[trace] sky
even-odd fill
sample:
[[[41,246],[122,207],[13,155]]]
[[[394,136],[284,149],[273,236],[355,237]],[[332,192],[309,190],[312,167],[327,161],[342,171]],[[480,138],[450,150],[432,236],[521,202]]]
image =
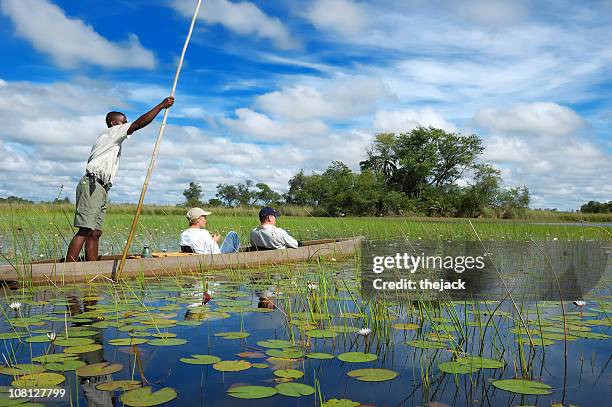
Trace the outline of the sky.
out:
[[[205,200],[214,197],[218,183],[264,182],[282,193],[288,189],[287,182],[297,171],[320,172],[337,159],[357,171],[376,132],[408,132],[418,126],[432,126],[455,132],[480,135],[486,149],[481,159],[500,169],[506,187],[528,186],[534,208],[576,209],[589,200],[612,201],[612,29],[612,1],[409,0],[405,1],[301,0],[265,1],[204,0],[187,54],[145,202],[175,205],[183,200],[182,192],[191,181],[202,183]],[[131,122],[168,95],[196,0],[0,0],[0,157],[0,197],[15,195],[34,200],[74,197],[76,183],[83,173],[91,147],[104,127],[104,115],[111,110],[124,111]],[[124,143],[119,171],[109,196],[112,202],[137,202],[162,116]]]

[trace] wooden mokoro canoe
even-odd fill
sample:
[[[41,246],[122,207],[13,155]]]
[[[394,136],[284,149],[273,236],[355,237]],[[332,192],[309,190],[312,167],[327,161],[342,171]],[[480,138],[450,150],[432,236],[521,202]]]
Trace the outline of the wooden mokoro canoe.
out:
[[[132,255],[126,261],[121,278],[127,278],[136,276],[157,277],[185,274],[196,274],[210,270],[255,268],[286,263],[302,262],[320,258],[337,258],[351,256],[357,251],[365,237],[360,236],[351,238],[316,240],[303,242],[303,246],[293,249],[264,250],[260,251],[244,250],[238,253],[226,254],[218,254],[154,253],[154,257],[144,258],[138,255]],[[9,265],[0,265],[0,282],[10,285],[28,283],[39,284],[52,283],[61,285],[98,279],[105,280],[113,278],[121,256],[104,256],[99,261],[66,263],[56,260],[50,260],[25,264]]]

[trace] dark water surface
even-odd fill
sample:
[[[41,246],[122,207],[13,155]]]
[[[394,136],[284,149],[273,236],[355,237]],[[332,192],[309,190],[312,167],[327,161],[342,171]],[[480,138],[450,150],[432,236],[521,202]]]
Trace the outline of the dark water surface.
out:
[[[1,353],[6,361],[28,363],[36,356],[61,352],[67,348],[49,343],[26,343],[25,338],[53,331],[60,335],[69,328],[69,335],[82,329],[98,331],[91,339],[102,346],[100,350],[78,355],[87,364],[105,361],[120,363],[124,368],[119,372],[91,379],[76,378],[74,372],[67,372],[64,387],[72,389],[72,406],[119,406],[121,393],[96,390],[95,385],[113,379],[141,379],[139,364],[131,346],[111,346],[110,339],[130,337],[124,326],[145,326],[150,341],[157,332],[173,333],[187,343],[174,346],[137,345],[137,350],[144,376],[153,388],[172,387],[179,397],[163,405],[183,406],[311,406],[332,398],[349,399],[363,404],[382,406],[417,406],[436,401],[454,406],[505,406],[528,405],[549,406],[555,402],[585,406],[605,406],[611,403],[612,353],[609,278],[587,298],[583,307],[565,303],[571,341],[555,340],[548,346],[519,345],[512,330],[521,329],[520,319],[510,302],[403,303],[360,301],[354,262],[268,270],[263,273],[229,272],[222,277],[202,279],[189,278],[137,281],[115,285],[99,282],[59,290],[52,287],[37,288],[33,291],[7,292],[1,300],[4,313],[0,323],[0,333],[23,332],[22,343],[17,338],[0,340]],[[235,385],[276,386],[274,370],[289,368],[300,370],[305,376],[294,381],[317,387],[316,394],[294,398],[277,394],[268,398],[245,400],[228,396],[227,391]],[[549,333],[563,332],[562,309],[559,302],[519,303],[534,338]],[[480,369],[470,374],[448,374],[440,371],[437,365],[467,354],[505,361],[504,368]],[[272,339],[293,340],[294,349],[305,353],[324,352],[335,356],[331,360],[269,358],[261,341]],[[209,365],[190,365],[178,360],[193,354],[211,354],[225,360],[246,360],[266,366],[235,372],[221,372]],[[498,389],[492,385],[494,380],[524,377],[551,385],[551,395],[521,395]],[[348,371],[363,368],[385,368],[398,373],[394,379],[380,382],[362,382],[347,376]],[[342,362],[336,356],[351,351],[368,352],[377,355],[377,360],[361,363]],[[409,340],[433,338],[443,344],[444,349],[426,349],[407,344]],[[214,334],[245,331],[249,336],[242,339],[224,339]],[[2,373],[0,385],[9,386],[14,377]],[[213,291],[213,299],[202,305],[206,289]],[[314,329],[331,338],[319,338],[309,333]],[[9,302],[21,302],[19,310],[10,309]],[[364,336],[355,331],[365,327],[372,331]],[[117,326],[102,327],[101,321],[113,321]],[[406,330],[395,324],[415,324]],[[71,405],[66,401],[43,405]],[[236,356],[245,350],[256,354]],[[159,326],[145,325],[152,320]]]

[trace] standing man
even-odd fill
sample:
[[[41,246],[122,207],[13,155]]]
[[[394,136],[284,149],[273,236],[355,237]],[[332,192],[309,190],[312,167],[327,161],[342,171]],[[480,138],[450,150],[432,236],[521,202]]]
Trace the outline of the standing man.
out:
[[[251,231],[250,236],[251,245],[258,249],[274,249],[297,248],[300,243],[283,229],[276,226],[276,221],[279,216],[280,218],[280,213],[270,207],[263,207],[259,213],[260,225]]]
[[[161,111],[172,106],[174,102],[174,97],[167,97],[159,104],[130,124],[124,114],[120,112],[109,112],[106,116],[106,123],[108,128],[101,132],[92,148],[86,167],[86,173],[79,182],[76,191],[76,211],[74,221],[74,226],[80,228],[69,244],[65,262],[77,261],[81,250],[85,245],[85,261],[94,261],[98,259],[98,246],[107,207],[107,195],[117,171],[120,157],[122,142],[129,138],[134,132],[149,125]]]

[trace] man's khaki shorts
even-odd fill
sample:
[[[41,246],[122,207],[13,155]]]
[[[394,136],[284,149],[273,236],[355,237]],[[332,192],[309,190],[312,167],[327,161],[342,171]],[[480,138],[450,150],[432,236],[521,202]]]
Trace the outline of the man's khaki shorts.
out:
[[[101,231],[107,208],[107,199],[108,193],[104,187],[94,180],[84,175],[79,182],[76,189],[76,211],[74,219],[74,227],[80,227]]]

